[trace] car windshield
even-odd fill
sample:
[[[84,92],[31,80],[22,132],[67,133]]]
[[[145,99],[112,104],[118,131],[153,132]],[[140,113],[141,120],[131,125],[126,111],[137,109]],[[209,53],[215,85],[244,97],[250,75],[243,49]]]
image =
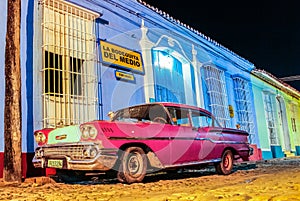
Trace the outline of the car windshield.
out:
[[[112,121],[135,122],[151,122],[164,123],[168,123],[170,122],[167,114],[163,106],[156,104],[153,105],[144,105],[131,107],[119,110],[116,112],[114,117]]]

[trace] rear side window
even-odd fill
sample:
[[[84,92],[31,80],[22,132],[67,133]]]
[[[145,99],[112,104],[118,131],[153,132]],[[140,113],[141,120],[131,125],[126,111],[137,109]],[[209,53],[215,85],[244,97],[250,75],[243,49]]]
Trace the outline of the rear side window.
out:
[[[211,118],[211,117],[206,114],[202,113],[198,111],[192,111],[191,114],[192,123],[193,127],[197,128],[204,127],[211,127],[213,126],[213,122]]]
[[[189,110],[184,108],[170,107],[167,108],[171,116],[172,120],[175,125],[186,126],[191,126]]]

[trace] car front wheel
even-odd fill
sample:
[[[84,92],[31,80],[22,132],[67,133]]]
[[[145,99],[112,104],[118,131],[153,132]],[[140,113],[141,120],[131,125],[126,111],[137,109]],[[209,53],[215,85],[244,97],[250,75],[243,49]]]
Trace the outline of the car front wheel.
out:
[[[219,174],[226,175],[230,174],[232,170],[233,166],[233,155],[231,151],[230,150],[226,150],[222,155],[221,162],[220,162],[216,164],[215,165],[216,172]]]
[[[141,182],[144,178],[146,174],[147,166],[147,158],[142,148],[138,147],[128,147],[123,153],[117,175],[118,180],[121,182],[133,183],[137,182]]]

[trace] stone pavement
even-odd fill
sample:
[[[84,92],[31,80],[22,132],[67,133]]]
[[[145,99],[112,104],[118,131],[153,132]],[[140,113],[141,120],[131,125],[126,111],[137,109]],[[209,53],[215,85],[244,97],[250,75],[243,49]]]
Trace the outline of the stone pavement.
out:
[[[151,201],[186,201],[190,200],[205,201],[212,201],[216,200],[229,201],[237,200],[258,201],[284,201],[300,201],[300,158],[294,157],[292,158],[274,159],[272,160],[243,163],[236,166],[232,174],[225,176],[217,175],[213,169],[206,169],[198,171],[185,171],[181,173],[173,173],[171,174],[159,173],[147,176],[143,183],[127,184],[118,183],[116,179],[109,179],[104,176],[96,177],[91,177],[90,180],[74,184],[56,183],[53,179],[45,177],[29,178],[20,184],[16,183],[6,183],[0,180],[0,200],[29,201],[33,200],[44,201],[86,200],[121,201],[142,201],[146,200]]]

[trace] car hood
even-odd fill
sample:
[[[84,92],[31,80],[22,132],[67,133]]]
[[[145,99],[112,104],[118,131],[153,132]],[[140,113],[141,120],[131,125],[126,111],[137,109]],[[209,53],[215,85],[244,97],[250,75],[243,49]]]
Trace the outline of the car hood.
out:
[[[67,143],[69,143],[80,142],[81,134],[79,125],[73,125],[71,126],[64,127],[62,128],[58,128],[51,131],[48,136],[48,140],[47,144]]]

